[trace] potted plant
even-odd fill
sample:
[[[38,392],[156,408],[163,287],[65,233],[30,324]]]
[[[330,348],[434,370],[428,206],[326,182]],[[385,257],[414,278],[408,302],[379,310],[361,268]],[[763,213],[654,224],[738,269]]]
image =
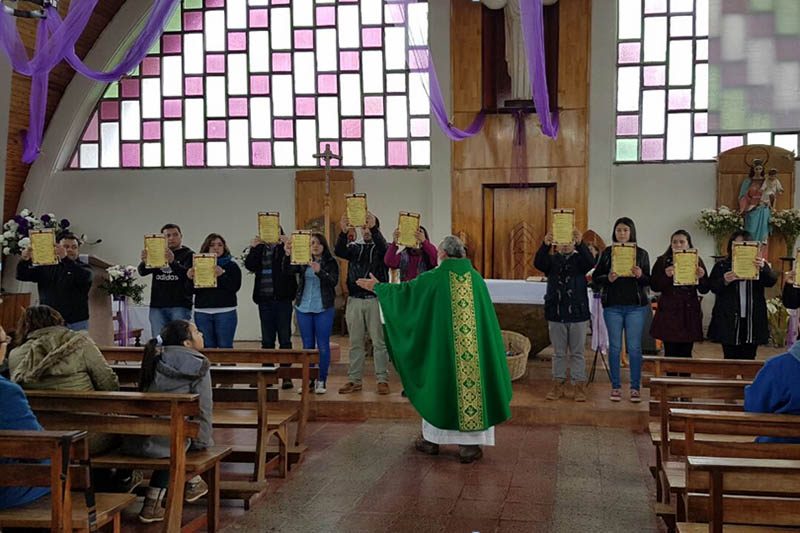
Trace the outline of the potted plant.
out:
[[[783,236],[786,244],[786,256],[794,258],[796,244],[798,236],[800,236],[800,210],[794,208],[775,211],[771,217],[771,228],[773,232]]]
[[[701,210],[700,216],[697,221],[697,225],[708,233],[714,238],[716,250],[716,258],[725,255],[725,242],[728,236],[733,232],[741,228],[743,220],[741,214],[723,205],[718,208],[709,208]]]

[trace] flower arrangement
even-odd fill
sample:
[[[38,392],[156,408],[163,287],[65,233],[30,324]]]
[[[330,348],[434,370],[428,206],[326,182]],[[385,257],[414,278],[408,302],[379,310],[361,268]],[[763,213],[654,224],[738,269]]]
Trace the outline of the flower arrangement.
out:
[[[22,211],[4,224],[3,229],[2,236],[0,236],[0,245],[4,256],[20,254],[22,250],[30,245],[29,234],[30,230],[54,229],[57,235],[71,230],[71,225],[69,220],[65,219],[58,219],[53,213],[43,214],[37,217],[29,209],[23,209]],[[80,235],[81,240],[85,241],[85,235]]]
[[[772,231],[783,236],[787,247],[787,255],[794,256],[795,246],[797,240],[800,235],[800,210],[794,208],[776,211],[772,213],[770,222]]]
[[[767,300],[767,311],[770,334],[770,340],[773,347],[784,347],[786,343],[786,338],[788,330],[789,313],[782,301],[781,297],[774,297]]]
[[[715,241],[718,255],[722,255],[722,248],[726,237],[731,233],[741,228],[743,223],[742,215],[724,205],[718,208],[709,208],[701,210],[700,216],[697,221],[697,226],[703,229],[713,237]]]
[[[143,300],[143,294],[145,285],[141,283],[136,283],[137,269],[133,266],[125,266],[115,265],[106,269],[108,276],[108,280],[104,281],[100,287],[115,297],[125,297],[130,298],[135,304],[141,304]]]

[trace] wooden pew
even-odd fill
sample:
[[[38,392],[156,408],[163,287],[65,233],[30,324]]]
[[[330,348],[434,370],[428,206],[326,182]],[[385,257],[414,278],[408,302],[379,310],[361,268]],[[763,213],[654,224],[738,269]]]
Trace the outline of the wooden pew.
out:
[[[154,459],[129,455],[114,451],[91,457],[93,468],[126,468],[148,470],[169,470],[169,480],[164,527],[168,533],[181,532],[185,480],[200,474],[209,486],[206,514],[186,525],[185,529],[190,531],[205,524],[210,533],[219,528],[219,485],[220,463],[232,450],[228,447],[216,446],[200,451],[186,451],[186,438],[197,437],[198,423],[188,419],[199,414],[199,396],[195,394],[177,394],[122,392],[73,392],[49,390],[31,390],[26,392],[30,404],[42,425],[49,429],[74,429],[108,434],[170,437],[170,458]]]
[[[697,533],[798,531],[794,529],[781,529],[787,527],[800,527],[800,461],[738,458],[702,457],[688,456],[686,466],[686,476],[689,493],[687,507],[690,522],[678,522],[678,530],[682,533]]]
[[[214,428],[248,428],[257,430],[255,446],[237,445],[232,447],[232,453],[225,458],[225,462],[253,464],[253,473],[249,481],[221,480],[221,498],[243,499],[247,508],[251,498],[267,488],[266,475],[268,471],[276,470],[282,478],[286,476],[289,462],[288,450],[289,446],[288,423],[294,416],[294,412],[288,409],[270,408],[267,399],[268,387],[279,383],[278,368],[257,366],[213,366],[210,370],[213,387],[214,410],[212,420]],[[134,362],[127,364],[111,364],[112,368],[118,376],[123,387],[137,385],[140,375],[140,363]],[[269,440],[273,437],[277,437],[277,443],[273,448],[278,452],[270,454]]]
[[[681,431],[672,431],[669,425],[669,410],[675,407],[708,409],[713,408],[742,410],[742,404],[731,404],[726,402],[743,400],[745,387],[750,384],[751,380],[712,380],[671,377],[653,377],[650,384],[651,402],[651,414],[658,419],[650,423],[649,429],[652,443],[656,452],[656,464],[653,472],[656,481],[657,493],[657,501],[670,504],[670,492],[663,489],[667,486],[666,471],[670,448],[670,439],[678,440],[683,438]],[[659,514],[666,513],[666,509],[660,509]],[[691,399],[692,401],[680,401],[683,399]]]
[[[752,380],[763,366],[764,361],[737,360],[708,358],[687,358],[677,357],[643,356],[643,373],[652,374],[652,377],[667,377],[668,373],[690,374],[687,377],[719,379],[736,379],[739,375],[743,378]],[[642,381],[645,387],[649,386],[650,376],[643,376]]]
[[[0,511],[0,528],[47,529],[53,532],[89,531],[90,524],[89,509],[82,493],[73,493],[73,489],[88,489],[89,475],[87,432],[83,431],[18,431],[2,430],[0,434],[0,457],[36,462],[0,464],[0,487],[50,487],[50,494],[28,504]],[[96,493],[94,504],[95,521],[98,528],[113,522],[113,532],[119,533],[121,529],[120,511],[135,500],[135,496],[128,494],[116,494]],[[40,464],[47,459],[50,464]],[[74,464],[77,459],[82,465]]]
[[[303,443],[312,395],[309,382],[317,377],[318,369],[310,366],[319,362],[318,350],[268,350],[256,349],[206,349],[202,352],[212,363],[230,365],[251,365],[246,367],[212,366],[212,379],[216,384],[239,385],[255,385],[255,389],[232,388],[221,389],[215,387],[213,422],[215,428],[240,428],[256,430],[256,445],[235,445],[225,461],[252,463],[255,467],[250,481],[223,480],[221,484],[223,498],[244,499],[245,508],[249,508],[251,498],[266,488],[266,472],[274,466],[283,478],[292,465],[299,462],[307,448]],[[282,401],[275,407],[269,407],[267,385],[275,384],[281,379],[300,379],[303,393],[298,401]],[[109,362],[123,362],[140,364],[143,353],[142,348],[118,347],[102,347],[101,351]],[[298,422],[294,442],[289,438],[289,424],[292,420]],[[300,366],[264,368],[264,365],[290,364]],[[277,446],[268,445],[272,435],[278,438]],[[254,381],[260,375],[264,381]],[[127,372],[115,365],[122,372]]]

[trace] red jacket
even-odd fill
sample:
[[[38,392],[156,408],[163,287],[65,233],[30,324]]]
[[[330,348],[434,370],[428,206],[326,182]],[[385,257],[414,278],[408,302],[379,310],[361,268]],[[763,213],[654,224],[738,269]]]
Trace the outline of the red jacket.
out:
[[[438,253],[435,246],[427,239],[422,244],[421,253],[409,253],[408,248],[399,253],[397,243],[390,243],[384,257],[384,261],[389,269],[401,269],[401,282],[409,281],[417,277],[421,273],[419,267],[421,260],[425,260],[424,271],[430,270],[434,268],[438,265]],[[407,258],[407,263],[404,269],[402,264],[404,254]]]

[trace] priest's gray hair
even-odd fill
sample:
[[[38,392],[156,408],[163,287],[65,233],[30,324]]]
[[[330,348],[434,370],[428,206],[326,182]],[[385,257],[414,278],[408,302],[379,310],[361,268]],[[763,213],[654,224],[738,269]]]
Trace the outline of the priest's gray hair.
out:
[[[445,255],[450,258],[466,258],[466,249],[464,244],[458,237],[451,235],[446,236],[440,244],[440,248]]]

